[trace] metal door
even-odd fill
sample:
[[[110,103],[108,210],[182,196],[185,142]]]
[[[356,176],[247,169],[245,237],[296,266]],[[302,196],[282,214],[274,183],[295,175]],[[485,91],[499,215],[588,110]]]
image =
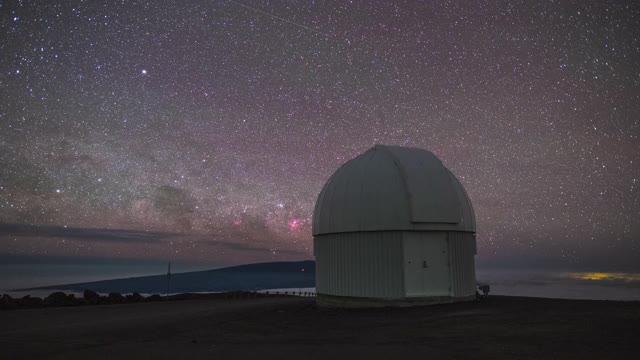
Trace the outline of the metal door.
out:
[[[406,295],[410,297],[421,296],[450,296],[450,277],[447,240],[446,232],[406,232],[403,239],[404,247],[405,285]]]

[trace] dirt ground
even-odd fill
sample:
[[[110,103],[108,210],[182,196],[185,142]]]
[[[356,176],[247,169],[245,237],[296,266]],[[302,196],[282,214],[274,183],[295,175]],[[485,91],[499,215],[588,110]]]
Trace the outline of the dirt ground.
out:
[[[453,358],[496,359],[640,359],[640,302],[565,300],[493,296],[484,301],[411,308],[393,308],[354,310],[316,308],[313,298],[281,297],[237,300],[211,299],[118,305],[0,311],[0,359],[178,359],[187,358],[234,359],[243,358],[261,359],[290,358],[323,359],[331,358],[380,359],[419,355],[433,359]]]

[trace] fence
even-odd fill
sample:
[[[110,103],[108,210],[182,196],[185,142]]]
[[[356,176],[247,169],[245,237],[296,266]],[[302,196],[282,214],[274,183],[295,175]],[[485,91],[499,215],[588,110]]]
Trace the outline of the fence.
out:
[[[268,295],[280,295],[291,296],[310,297],[316,297],[316,292],[290,291],[264,291],[260,293],[262,293]]]

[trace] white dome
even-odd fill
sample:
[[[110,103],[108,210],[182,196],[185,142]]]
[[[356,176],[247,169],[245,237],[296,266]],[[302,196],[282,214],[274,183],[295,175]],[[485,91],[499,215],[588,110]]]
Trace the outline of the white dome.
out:
[[[435,155],[425,149],[377,145],[364,153],[349,161],[337,170],[326,183],[319,196],[314,210],[313,221],[313,235],[350,232],[403,230],[426,231],[458,231],[475,233],[476,229],[474,215],[471,203],[461,183],[442,163]]]

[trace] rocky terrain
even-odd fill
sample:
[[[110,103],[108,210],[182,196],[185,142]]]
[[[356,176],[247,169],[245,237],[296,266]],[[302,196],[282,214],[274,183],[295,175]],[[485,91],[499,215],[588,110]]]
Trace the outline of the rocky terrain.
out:
[[[640,332],[640,302],[568,300],[492,296],[482,301],[411,308],[345,309],[318,308],[313,298],[285,296],[265,296],[257,298],[231,297],[225,298],[221,296],[179,301],[140,302],[105,306],[50,307],[0,312],[0,346],[6,359],[84,359],[143,358],[148,359],[209,358],[247,358],[276,359],[300,357],[315,359],[334,357],[381,359],[415,356],[443,359],[451,358],[502,359],[629,359],[637,357],[637,336]]]

